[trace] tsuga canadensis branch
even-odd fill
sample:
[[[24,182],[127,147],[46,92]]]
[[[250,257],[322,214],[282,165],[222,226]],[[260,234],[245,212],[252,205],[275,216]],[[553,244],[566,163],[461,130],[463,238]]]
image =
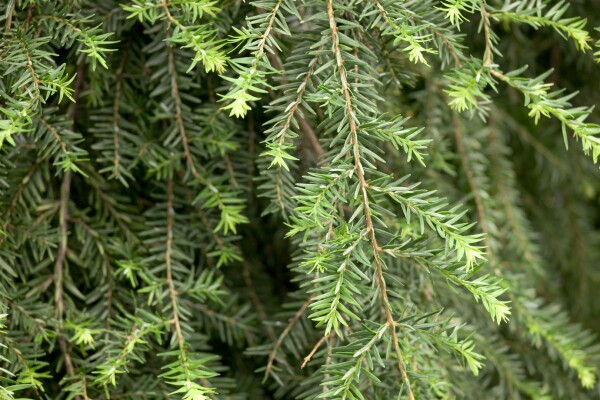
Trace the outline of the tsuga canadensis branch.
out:
[[[383,275],[383,271],[380,259],[380,248],[378,244],[371,216],[368,195],[368,185],[364,176],[364,170],[361,161],[361,154],[360,145],[358,141],[358,127],[352,103],[352,99],[341,52],[339,47],[338,29],[332,3],[332,0],[327,0],[327,10],[332,38],[332,50],[335,56],[341,87],[345,102],[347,120],[350,127],[351,139],[351,143],[353,147],[354,168],[358,178],[361,193],[367,233],[372,247],[374,260],[374,265],[376,269],[376,278],[380,293],[385,313],[386,322],[390,331],[393,344],[402,378],[407,386],[408,395],[410,400],[414,398],[405,368],[402,354],[396,332],[396,327],[387,293],[387,289]]]

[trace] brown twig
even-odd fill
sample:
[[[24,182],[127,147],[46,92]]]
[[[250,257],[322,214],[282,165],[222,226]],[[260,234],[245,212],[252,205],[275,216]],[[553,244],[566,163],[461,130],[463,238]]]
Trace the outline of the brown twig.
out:
[[[62,152],[68,152],[67,145],[62,139],[57,129],[52,126],[49,122],[40,116],[35,114],[34,119],[36,120],[46,128],[51,134],[58,143],[61,148]]]
[[[119,169],[120,163],[120,156],[119,151],[120,145],[119,134],[120,136],[119,119],[120,104],[122,81],[123,73],[125,65],[127,51],[127,47],[123,52],[116,74],[115,92],[114,97],[112,119],[113,137],[114,149],[113,172],[112,176],[118,179],[120,175]]]
[[[67,249],[68,231],[68,206],[70,194],[71,181],[72,175],[71,171],[65,171],[62,184],[61,185],[59,205],[59,242],[55,265],[55,297],[56,315],[61,321],[65,311],[63,300],[64,289],[63,286],[64,262]]]
[[[255,59],[260,59],[264,53],[264,49],[267,40],[273,28],[273,25],[278,11],[283,1],[284,0],[278,0],[278,1],[272,10],[267,27],[261,38],[258,45],[256,54]]]
[[[175,104],[175,116],[178,129],[181,137],[184,150],[183,155],[193,176],[197,178],[199,174],[196,168],[189,145],[189,141],[183,119],[181,98],[179,92],[179,85],[177,81],[177,73],[175,60],[172,47],[168,44],[167,47],[168,63],[171,75],[171,87],[172,94]],[[170,31],[167,31],[167,40],[170,36]]]
[[[299,107],[301,105],[305,92],[318,60],[318,56],[316,56],[308,63],[308,68],[303,80],[300,85],[300,89],[296,98],[289,108],[288,115],[284,124],[278,134],[280,143],[282,143],[285,137],[285,133],[290,127],[294,116],[300,126],[301,132],[309,142],[313,151],[318,158],[325,154],[326,152],[322,147],[314,131],[308,122],[301,115],[296,115]],[[274,48],[274,54],[269,53],[267,56],[274,67],[279,70],[282,69],[277,56],[277,50]],[[287,83],[287,81],[282,77],[282,83]],[[274,92],[271,96],[275,98]]]
[[[178,293],[174,284],[172,272],[172,255],[173,233],[174,218],[173,199],[173,181],[169,180],[167,183],[167,232],[166,247],[164,259],[165,259],[166,271],[166,282],[169,291],[172,309],[173,313],[173,317],[171,321],[175,329],[178,344],[180,351],[185,352],[185,343],[179,319],[178,302]]]
[[[9,0],[7,13],[5,14],[7,15],[5,25],[4,31],[5,33],[9,31],[12,23],[13,13],[14,15],[15,4],[16,0]]]
[[[309,63],[307,71],[299,87],[300,89],[292,105],[287,107],[288,111],[288,116],[278,134],[279,138],[279,143],[283,143],[285,139],[285,134],[290,127],[294,118],[294,116],[300,126],[301,132],[309,142],[313,151],[318,158],[327,153],[322,147],[314,131],[308,122],[301,115],[296,115],[304,97],[305,92],[318,60],[318,56],[314,56]],[[268,54],[269,58],[272,64],[276,66],[277,69],[281,69],[277,56]],[[284,79],[282,83],[287,83]]]
[[[334,343],[334,341],[332,340],[328,342],[327,352],[325,360],[325,366],[329,365],[331,362],[332,355]],[[322,393],[327,393],[328,389],[327,385],[323,385],[322,389]],[[326,373],[324,376],[324,380],[325,382],[329,381],[330,375]]]
[[[90,400],[89,396],[88,398],[87,387],[87,380],[85,374],[84,374],[82,378],[83,390],[83,392],[84,400]]]
[[[276,357],[278,349],[280,348],[285,338],[289,333],[293,327],[300,319],[305,311],[308,307],[312,300],[314,296],[314,294],[307,299],[297,311],[293,317],[291,318],[286,326],[279,336],[275,344],[268,357],[268,361],[267,365],[265,369],[264,380],[266,380],[273,366],[274,361]]]
[[[330,334],[325,336],[322,336],[310,352],[304,359],[302,364],[301,365],[301,369],[303,369],[308,363],[323,343],[329,339],[335,337],[335,333]]]

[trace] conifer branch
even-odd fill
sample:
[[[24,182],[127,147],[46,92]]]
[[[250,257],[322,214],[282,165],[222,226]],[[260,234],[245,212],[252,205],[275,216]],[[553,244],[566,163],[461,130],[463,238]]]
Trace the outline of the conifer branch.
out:
[[[350,141],[353,147],[354,168],[358,178],[362,199],[367,234],[372,247],[375,267],[376,271],[376,280],[379,287],[387,324],[390,332],[393,345],[396,353],[398,365],[403,380],[407,387],[408,395],[410,400],[414,400],[414,395],[411,389],[407,374],[405,368],[402,354],[396,332],[396,325],[391,310],[391,305],[389,301],[380,258],[380,253],[381,249],[378,244],[372,220],[368,196],[368,185],[364,176],[364,169],[361,162],[361,154],[360,145],[358,141],[358,127],[352,104],[352,99],[341,52],[338,46],[339,42],[337,31],[337,25],[333,7],[332,0],[327,0],[327,10],[332,38],[332,50],[336,60],[337,68],[340,80],[341,89],[345,102],[346,116],[350,129],[351,136]]]

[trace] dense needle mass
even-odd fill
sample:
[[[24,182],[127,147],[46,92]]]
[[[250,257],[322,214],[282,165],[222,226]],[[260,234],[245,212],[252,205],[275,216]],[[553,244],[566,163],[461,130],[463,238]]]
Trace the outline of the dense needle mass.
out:
[[[228,399],[597,399],[600,358],[598,284],[600,119],[593,106],[600,101],[597,79],[600,50],[600,19],[594,1],[506,0],[255,0],[7,0],[0,4],[0,321],[0,400],[33,399]]]

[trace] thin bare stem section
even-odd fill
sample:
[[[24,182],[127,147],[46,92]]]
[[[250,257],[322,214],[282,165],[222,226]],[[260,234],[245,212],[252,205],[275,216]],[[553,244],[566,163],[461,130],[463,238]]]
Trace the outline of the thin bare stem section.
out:
[[[63,176],[63,180],[60,191],[59,210],[59,245],[55,265],[55,302],[57,319],[62,320],[65,310],[63,298],[64,290],[64,263],[67,251],[68,231],[68,205],[70,196],[71,180],[71,171],[66,171]]]
[[[173,48],[169,45],[167,45],[167,51],[169,67],[171,74],[171,88],[175,106],[175,116],[178,128],[181,138],[184,150],[183,155],[194,178],[198,178],[200,175],[197,171],[189,145],[189,139],[187,135],[182,112],[182,103],[179,89],[179,85],[177,81],[177,73],[175,59],[173,52]],[[170,32],[167,30],[167,38],[170,38]]]
[[[310,361],[314,355],[318,350],[324,342],[325,342],[331,338],[335,337],[335,333],[331,333],[333,334],[322,336],[312,349],[308,355],[303,359],[303,363],[301,365],[301,369],[303,369]]]
[[[185,343],[178,314],[178,294],[173,281],[172,270],[172,256],[173,234],[174,216],[173,201],[173,181],[169,180],[167,184],[167,236],[165,256],[166,274],[167,276],[166,281],[169,291],[173,313],[173,318],[171,322],[173,324],[177,338],[179,348],[182,353],[185,352]]]
[[[414,400],[414,395],[404,366],[402,354],[395,328],[396,325],[391,311],[391,307],[387,292],[386,284],[383,275],[383,270],[380,255],[381,249],[378,244],[374,228],[369,204],[368,191],[369,186],[364,175],[364,169],[361,162],[360,145],[358,141],[358,125],[353,112],[352,98],[345,68],[339,44],[338,30],[333,7],[332,0],[326,0],[327,10],[331,32],[333,45],[332,50],[336,59],[337,69],[340,77],[341,89],[344,97],[347,117],[350,129],[355,169],[359,182],[367,232],[373,250],[375,269],[376,267],[376,282],[380,289],[382,302],[385,309],[386,322],[389,328],[397,357],[399,370],[407,387],[408,395],[410,400]]]
[[[270,354],[269,354],[267,366],[266,366],[264,379],[266,380],[271,370],[278,351],[282,344],[285,338],[290,332],[293,327],[300,319],[310,304],[315,295],[311,295],[302,305],[291,319],[279,336]]]
[[[112,176],[116,178],[120,177],[119,167],[120,161],[120,155],[119,151],[120,143],[119,134],[120,136],[119,119],[121,92],[123,74],[126,58],[125,53],[121,58],[116,76],[115,91],[113,107],[113,122],[112,126],[113,130],[114,154],[113,168],[114,170]]]

